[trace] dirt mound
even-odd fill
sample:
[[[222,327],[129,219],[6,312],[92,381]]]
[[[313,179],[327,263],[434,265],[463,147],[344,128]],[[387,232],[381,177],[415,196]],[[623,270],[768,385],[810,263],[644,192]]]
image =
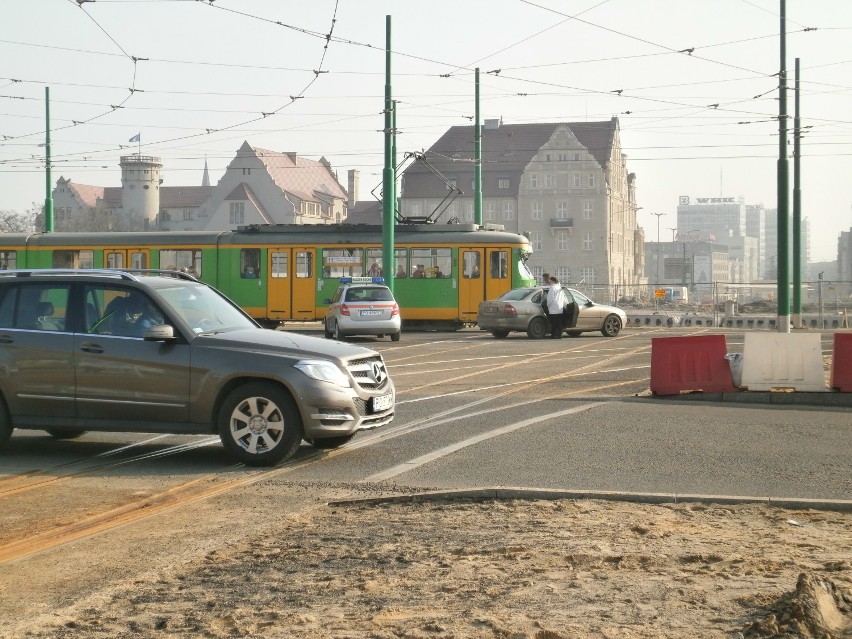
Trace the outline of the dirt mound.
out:
[[[831,580],[815,576],[808,573],[800,573],[795,591],[785,594],[775,603],[768,608],[766,618],[750,624],[743,632],[745,638],[762,637],[778,637],[802,639],[838,639],[852,637],[852,590],[842,590]]]

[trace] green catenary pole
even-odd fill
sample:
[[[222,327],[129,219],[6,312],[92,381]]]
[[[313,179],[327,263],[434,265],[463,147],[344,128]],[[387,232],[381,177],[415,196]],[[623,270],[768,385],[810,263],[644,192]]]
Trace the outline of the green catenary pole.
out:
[[[800,116],[800,60],[796,57],[795,62],[794,108],[793,168],[793,302],[792,315],[794,328],[802,328],[802,252],[801,219],[800,140],[801,135]]]
[[[383,271],[387,284],[392,292],[394,288],[394,243],[395,203],[396,199],[395,188],[395,169],[393,165],[393,152],[392,148],[393,134],[393,105],[391,85],[391,15],[386,15],[386,72],[384,118],[384,147],[383,192]]]
[[[779,333],[790,333],[790,307],[789,246],[789,222],[787,140],[787,91],[786,68],[786,0],[780,0],[780,25],[779,120],[779,156],[777,166],[777,195],[778,205],[777,216],[778,280],[777,284],[778,294],[777,329]]]
[[[474,130],[475,138],[474,192],[474,218],[475,224],[481,226],[483,222],[482,211],[482,134],[480,116],[480,70],[477,66],[475,70],[475,126]]]
[[[44,224],[43,222],[45,233],[53,232],[54,228],[54,214],[52,192],[51,163],[50,130],[49,91],[49,87],[45,87],[45,97],[46,129],[45,148],[46,152],[45,167],[46,185],[44,211],[43,210]]]

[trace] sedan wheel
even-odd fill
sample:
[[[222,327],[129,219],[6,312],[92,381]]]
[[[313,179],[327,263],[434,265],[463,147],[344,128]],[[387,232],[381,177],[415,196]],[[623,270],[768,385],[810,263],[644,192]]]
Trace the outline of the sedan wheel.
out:
[[[390,335],[391,341],[396,342],[400,341],[401,336],[401,332],[395,332],[397,333],[393,333]]]
[[[605,318],[601,332],[605,337],[614,337],[618,335],[622,327],[620,318],[616,315],[612,314]]]
[[[333,336],[332,332],[329,328],[327,319],[323,324],[324,334],[325,338],[329,339]]]
[[[509,330],[492,330],[491,332],[494,337],[498,339],[502,339],[506,338],[509,334]]]
[[[303,429],[300,416],[291,397],[284,391],[272,383],[256,382],[243,385],[234,390],[223,403],[219,414],[218,427],[220,438],[225,448],[240,461],[250,466],[268,466],[294,455],[302,441]]]
[[[343,335],[340,330],[339,324],[335,321],[332,327],[333,340],[334,339],[338,341],[342,341]]]
[[[529,338],[534,339],[543,339],[548,333],[548,322],[544,317],[538,316],[531,320],[528,326],[527,333]]]

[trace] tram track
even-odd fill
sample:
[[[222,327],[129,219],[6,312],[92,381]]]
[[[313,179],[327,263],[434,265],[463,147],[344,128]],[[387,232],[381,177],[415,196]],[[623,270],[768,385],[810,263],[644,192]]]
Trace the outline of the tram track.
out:
[[[334,451],[310,451],[301,457],[265,471],[251,470],[249,475],[227,478],[220,472],[209,474],[178,484],[134,502],[90,515],[78,521],[46,530],[0,546],[0,565],[19,561],[29,556],[119,527],[127,525],[262,481],[268,480],[349,452],[430,428],[477,416],[529,405],[543,400],[541,395],[508,404],[482,408],[485,404],[523,393],[542,384],[582,376],[646,352],[651,347],[647,344],[625,350],[571,370],[548,375],[537,376],[522,383],[514,383],[495,392],[494,385],[471,388],[469,392],[489,392],[485,397],[417,419],[365,434],[349,444]],[[216,438],[204,440],[92,466],[57,477],[44,477],[50,469],[33,470],[26,477],[4,478],[0,488],[0,501],[24,493],[56,486],[84,476],[147,460],[179,453],[213,444]],[[626,380],[573,388],[547,393],[545,398],[564,399],[636,384],[645,376],[632,377]],[[589,346],[599,347],[599,342],[537,355],[546,358],[582,353]],[[415,401],[438,401],[456,392],[399,401],[400,405]],[[480,373],[468,372],[440,382],[444,384],[468,380]],[[402,389],[397,395],[405,395],[438,385],[430,382],[415,389]],[[498,372],[516,366],[517,361],[504,363],[490,370]],[[452,348],[429,356],[448,352],[458,354],[459,348]],[[239,469],[242,465],[235,465],[227,470]],[[101,454],[110,457],[118,451]],[[398,364],[400,360],[392,361],[388,365]],[[422,360],[423,355],[412,356]]]

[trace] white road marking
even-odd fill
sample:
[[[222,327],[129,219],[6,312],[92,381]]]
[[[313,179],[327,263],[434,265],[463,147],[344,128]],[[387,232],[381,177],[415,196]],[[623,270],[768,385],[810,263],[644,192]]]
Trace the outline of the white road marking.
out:
[[[412,470],[465,448],[479,443],[488,439],[510,433],[552,419],[589,410],[609,402],[595,402],[535,417],[486,432],[437,450],[395,466],[386,470],[363,479],[360,483],[383,481]]]

